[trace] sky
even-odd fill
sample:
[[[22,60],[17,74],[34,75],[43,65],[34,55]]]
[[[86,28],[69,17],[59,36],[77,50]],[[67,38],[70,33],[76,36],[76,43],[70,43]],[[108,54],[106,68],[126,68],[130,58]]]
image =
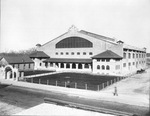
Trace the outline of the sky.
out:
[[[35,47],[36,44],[43,44],[55,38],[68,31],[68,30],[73,24],[80,30],[85,30],[90,32],[124,41],[127,44],[141,48],[146,47],[148,52],[150,52],[150,0],[1,0],[1,29],[0,48],[0,52],[4,52],[26,50]]]

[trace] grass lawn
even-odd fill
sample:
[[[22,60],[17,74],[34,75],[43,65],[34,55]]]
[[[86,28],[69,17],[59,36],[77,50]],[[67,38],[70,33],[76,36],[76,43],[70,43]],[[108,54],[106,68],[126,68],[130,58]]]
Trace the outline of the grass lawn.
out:
[[[102,89],[102,86],[106,87],[107,86],[107,82],[108,80],[110,85],[111,81],[110,83],[111,79],[113,84],[114,83],[114,79],[119,78],[116,76],[104,76],[106,75],[102,76],[98,75],[85,74],[81,73],[66,72],[64,73],[55,74],[44,76],[33,78],[29,78],[25,81],[30,82],[39,83],[39,80],[41,84],[43,84],[56,85],[56,81],[57,81],[57,86],[62,86],[64,87],[66,82],[67,83],[69,80],[69,83],[67,84],[66,85],[67,85],[72,88],[75,88],[75,84],[76,82],[76,87],[79,89],[85,89],[86,87],[86,83],[87,85],[87,89],[90,90],[98,90],[98,86],[99,84],[99,89]],[[104,83],[104,85],[101,84]]]
[[[26,71],[24,72],[24,76],[25,76],[33,75],[46,73],[55,72],[53,71],[41,70],[34,70],[30,71]]]

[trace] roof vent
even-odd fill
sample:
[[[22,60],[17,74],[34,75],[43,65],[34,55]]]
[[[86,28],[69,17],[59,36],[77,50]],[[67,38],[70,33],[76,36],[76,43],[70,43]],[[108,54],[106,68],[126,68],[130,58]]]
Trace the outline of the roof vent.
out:
[[[124,42],[120,40],[116,42],[119,44],[123,44]]]
[[[36,44],[37,47],[41,47],[41,44]]]

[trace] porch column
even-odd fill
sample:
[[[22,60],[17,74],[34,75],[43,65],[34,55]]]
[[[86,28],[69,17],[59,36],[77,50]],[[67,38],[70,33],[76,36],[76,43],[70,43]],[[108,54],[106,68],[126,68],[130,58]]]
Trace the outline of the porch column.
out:
[[[48,67],[50,67],[50,63],[48,61]]]
[[[72,69],[72,63],[70,63],[70,69]]]
[[[56,64],[54,63],[53,62],[53,67],[56,68]]]
[[[66,69],[66,63],[64,63],[64,69]]]
[[[82,69],[85,69],[85,64],[82,64]]]
[[[76,64],[76,69],[78,69],[78,64]]]
[[[89,69],[91,69],[91,64],[89,64]]]
[[[60,64],[62,63],[58,63],[58,68],[60,68]]]

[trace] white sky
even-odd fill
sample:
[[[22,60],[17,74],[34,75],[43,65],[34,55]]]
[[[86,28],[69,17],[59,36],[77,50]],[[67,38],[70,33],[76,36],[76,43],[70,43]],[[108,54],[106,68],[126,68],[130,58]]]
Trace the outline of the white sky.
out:
[[[121,40],[130,45],[142,48],[145,47],[147,48],[147,52],[150,52],[150,0],[1,0],[1,31],[0,48],[0,52],[3,52],[11,50],[15,50],[17,51],[34,47],[38,43],[43,44],[55,38],[68,31],[68,29],[71,25],[75,25],[79,30],[84,30],[88,31],[105,36],[109,37],[113,37],[119,40]]]

